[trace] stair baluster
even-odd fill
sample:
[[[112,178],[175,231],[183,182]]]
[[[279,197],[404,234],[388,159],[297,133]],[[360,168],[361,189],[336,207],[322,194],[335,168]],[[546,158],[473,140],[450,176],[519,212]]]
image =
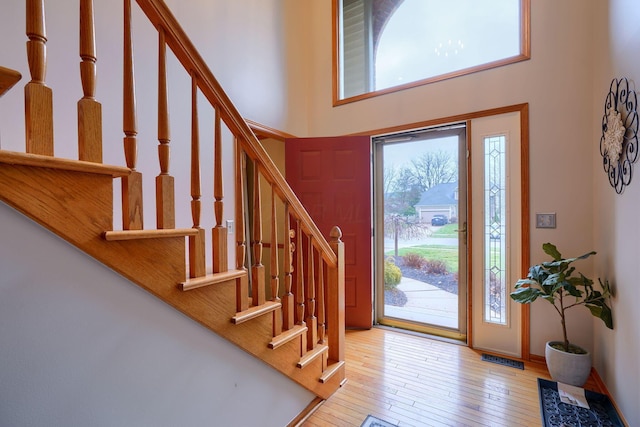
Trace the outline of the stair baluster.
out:
[[[240,141],[236,139],[235,144],[235,214],[236,236],[236,269],[246,271],[246,254],[245,219],[245,187],[246,165],[246,156],[241,147]],[[247,310],[249,306],[248,299],[248,278],[245,273],[241,278],[236,279],[236,312],[241,312]]]
[[[278,242],[277,231],[278,233],[277,220],[276,195],[275,186],[271,185],[271,231],[270,254],[271,294],[271,300],[276,303],[280,303],[281,301],[278,295],[279,289],[279,275]],[[280,307],[272,312],[272,333],[275,338],[278,335],[282,332],[282,308]]]
[[[95,100],[96,68],[95,28],[94,23],[93,0],[80,0],[80,33],[79,54],[81,58],[80,73],[84,97],[79,100],[77,105],[78,123],[78,150],[79,160],[102,163],[102,105]]]
[[[194,71],[192,74],[192,95],[191,146],[191,209],[193,224],[193,228],[197,230],[198,234],[189,238],[189,273],[191,278],[204,276],[206,272],[205,253],[205,233],[204,229],[200,227],[201,211],[201,188],[200,165],[199,130],[198,107],[197,99],[198,97],[198,78]]]
[[[325,298],[325,291],[324,268],[324,261],[320,255],[318,266],[317,295],[317,299],[318,335],[317,340],[318,344],[323,345],[325,344],[325,307],[326,303]]]
[[[137,162],[137,118],[134,73],[132,29],[131,8],[131,0],[124,0],[124,43],[123,50],[124,54],[123,65],[123,114],[124,150],[126,163],[131,172],[128,176],[122,178],[122,205],[123,215],[122,224],[124,230],[143,230],[143,217],[142,174],[136,170]]]
[[[293,276],[293,253],[296,245],[291,240],[295,237],[295,232],[291,228],[290,212],[289,203],[285,201],[284,220],[284,251],[283,255],[284,277],[284,294],[282,298],[283,312],[283,330],[288,330],[294,327],[295,321],[294,307],[295,309],[294,296],[292,292]]]
[[[308,350],[312,350],[316,347],[318,339],[317,338],[317,318],[315,315],[316,304],[315,293],[315,267],[313,242],[313,238],[310,234],[308,237],[308,249],[307,266],[308,278],[306,284],[307,285],[306,292],[307,299],[306,310],[307,314],[306,323],[308,327],[308,336],[307,340]]]
[[[46,63],[46,37],[44,0],[26,0],[26,34],[28,38],[27,45],[27,56],[31,79],[25,86],[25,99],[26,151],[28,153],[53,156],[54,152],[53,129],[53,90],[45,85]]]
[[[253,185],[253,222],[252,237],[253,261],[251,278],[252,280],[251,286],[252,290],[252,304],[257,307],[264,304],[266,300],[265,277],[265,270],[262,261],[262,219],[260,175],[260,169],[256,161],[254,167],[253,174],[254,178]]]
[[[158,152],[160,172],[155,181],[156,189],[156,221],[158,229],[170,229],[175,228],[175,190],[174,177],[169,174],[170,154],[170,126],[168,104],[167,71],[166,66],[166,49],[165,34],[164,30],[159,29],[158,52],[158,139],[159,143],[158,148]]]
[[[296,251],[297,256],[296,269],[297,269],[295,299],[296,297],[296,324],[300,326],[306,326],[305,319],[305,295],[304,291],[305,287],[304,272],[304,267],[303,269],[304,262],[303,239],[302,227],[300,219],[296,219],[297,236]],[[307,353],[307,335],[305,334],[301,336],[301,356]]]
[[[216,107],[215,112],[214,154],[214,211],[216,224],[212,231],[213,273],[226,272],[228,269],[227,249],[228,233],[227,227],[223,226],[223,184],[222,137],[220,111]]]

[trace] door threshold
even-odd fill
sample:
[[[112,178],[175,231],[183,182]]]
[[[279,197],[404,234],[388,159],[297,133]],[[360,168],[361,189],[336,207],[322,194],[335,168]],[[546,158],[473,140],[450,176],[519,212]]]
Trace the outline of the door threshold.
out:
[[[457,339],[426,333],[398,327],[379,324],[376,324],[372,327],[402,333],[409,335],[435,340],[458,345],[467,346],[466,336],[462,339]]]

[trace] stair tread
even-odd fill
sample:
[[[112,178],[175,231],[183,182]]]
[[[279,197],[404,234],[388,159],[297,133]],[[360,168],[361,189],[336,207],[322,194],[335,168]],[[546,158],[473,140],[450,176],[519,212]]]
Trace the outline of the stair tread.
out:
[[[130,174],[129,168],[77,160],[60,158],[50,156],[10,151],[6,150],[0,150],[0,164],[5,164],[40,167],[45,168],[64,170],[97,174],[102,175],[108,175],[114,177],[119,177],[126,176]]]
[[[162,229],[140,230],[127,230],[107,231],[103,233],[105,240],[110,241],[135,240],[140,239],[161,238],[193,236],[197,234],[198,230],[191,228],[183,228],[181,229]]]
[[[297,367],[302,369],[318,357],[324,353],[328,351],[328,346],[323,344],[318,346],[312,350],[308,351],[300,360],[297,365]]]
[[[340,361],[331,364],[327,366],[327,367],[319,379],[320,383],[326,383],[332,377],[345,365],[345,361]]]
[[[295,325],[290,329],[281,333],[277,336],[272,339],[268,346],[272,349],[275,349],[283,345],[298,336],[306,332],[309,329],[303,325]]]
[[[190,278],[185,281],[180,283],[179,286],[181,290],[186,291],[212,285],[241,277],[247,275],[247,270],[229,270],[225,272],[212,273],[205,276]]]
[[[235,324],[239,324],[260,316],[275,310],[281,306],[280,302],[268,301],[261,305],[251,307],[248,309],[241,312],[236,313],[236,315],[232,317],[231,321]]]
[[[18,82],[22,78],[21,74],[17,71],[7,68],[0,66],[0,97]]]

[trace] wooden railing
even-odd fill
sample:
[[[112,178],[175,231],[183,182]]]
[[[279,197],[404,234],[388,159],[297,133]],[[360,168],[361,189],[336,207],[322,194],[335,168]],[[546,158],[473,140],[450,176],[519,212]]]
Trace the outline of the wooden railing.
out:
[[[267,306],[273,317],[273,338],[297,329],[302,335],[301,356],[320,347],[328,347],[328,360],[344,361],[344,251],[340,230],[336,227],[331,233],[331,242],[327,241],[286,182],[247,123],[236,109],[164,2],[160,0],[135,0],[158,33],[158,145],[159,173],[156,179],[156,229],[166,231],[176,228],[174,177],[170,173],[170,127],[166,57],[168,46],[191,79],[191,166],[188,175],[190,180],[192,229],[188,234],[189,270],[182,288],[205,286],[218,280],[236,279],[236,312],[241,313]],[[26,152],[53,157],[53,134],[52,91],[44,82],[46,66],[46,42],[44,0],[27,0],[27,51],[31,80],[26,86]],[[122,179],[122,226],[125,231],[145,230],[143,219],[143,176],[138,172],[136,99],[131,12],[131,0],[124,0],[123,93],[123,141],[126,164],[132,173]],[[93,8],[93,0],[80,0],[80,75],[84,97],[78,101],[79,160],[102,163],[102,105],[95,99],[96,59]],[[213,170],[214,183],[213,206],[215,225],[211,232],[212,266],[205,266],[206,233],[201,224],[202,208],[198,97],[200,93],[215,110],[214,155]],[[235,147],[235,216],[236,232],[235,270],[229,271],[227,255],[228,230],[223,223],[225,203],[223,191],[223,126],[233,135]],[[267,267],[262,264],[266,246],[269,255],[268,271],[270,280],[266,281]],[[270,229],[269,242],[263,242],[263,227]],[[247,200],[251,200],[252,209],[247,208]],[[271,207],[263,212],[263,204]]]

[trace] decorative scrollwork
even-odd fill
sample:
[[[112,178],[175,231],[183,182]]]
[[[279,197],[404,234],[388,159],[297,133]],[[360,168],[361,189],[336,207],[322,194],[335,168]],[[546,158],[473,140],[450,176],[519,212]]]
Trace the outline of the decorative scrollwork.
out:
[[[611,185],[619,195],[631,181],[632,175],[632,165],[638,157],[639,142],[638,138],[639,122],[637,108],[637,94],[629,88],[629,81],[625,78],[617,79],[613,78],[604,105],[604,114],[602,118],[602,134],[600,142],[600,153],[603,159],[603,166]]]

